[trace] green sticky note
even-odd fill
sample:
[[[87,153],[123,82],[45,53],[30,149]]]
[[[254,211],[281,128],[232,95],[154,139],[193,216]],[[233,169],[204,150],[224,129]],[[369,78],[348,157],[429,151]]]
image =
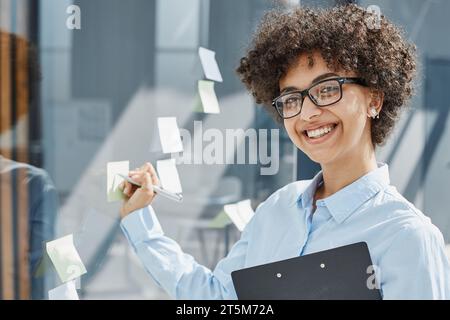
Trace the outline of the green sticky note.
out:
[[[232,222],[226,213],[222,210],[214,219],[213,218],[209,225],[210,228],[214,228],[221,229],[232,223]]]
[[[73,234],[51,241],[46,244],[46,249],[49,256],[62,282],[65,282],[76,279],[87,272],[85,267],[74,245],[73,238]]]
[[[111,162],[107,164],[107,187],[106,189],[108,202],[120,201],[125,197],[122,191],[119,187],[121,183],[125,180],[118,175],[120,174],[128,176],[129,172],[129,161],[122,161],[120,162]]]
[[[203,112],[203,107],[199,94],[197,94],[195,98],[194,104],[194,108],[193,112],[198,113],[203,113],[204,111]]]
[[[46,251],[45,250],[42,254],[42,256],[40,259],[34,272],[33,275],[34,278],[40,278],[44,276],[52,267],[52,263]]]
[[[212,81],[200,80],[198,84],[199,95],[202,103],[203,109],[205,113],[211,113],[216,114],[220,113],[220,110],[218,101],[214,88],[214,82]]]

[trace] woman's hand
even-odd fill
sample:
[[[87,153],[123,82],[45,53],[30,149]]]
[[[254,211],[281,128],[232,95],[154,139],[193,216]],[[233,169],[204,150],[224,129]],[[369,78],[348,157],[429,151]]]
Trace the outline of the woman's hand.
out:
[[[159,185],[159,180],[155,170],[150,163],[146,163],[145,165],[129,173],[130,178],[139,183],[143,187],[138,187],[125,180],[120,186],[125,196],[125,199],[120,211],[121,218],[125,217],[132,212],[147,206],[152,202],[155,196],[152,185]]]

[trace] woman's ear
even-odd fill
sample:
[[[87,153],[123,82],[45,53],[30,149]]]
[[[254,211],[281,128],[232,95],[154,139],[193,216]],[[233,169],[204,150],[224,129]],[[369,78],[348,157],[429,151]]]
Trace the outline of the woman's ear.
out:
[[[376,118],[375,117],[379,118],[379,115],[383,106],[384,98],[384,94],[381,90],[377,90],[372,88],[370,90],[370,101],[369,99],[368,113],[367,111],[368,117]]]

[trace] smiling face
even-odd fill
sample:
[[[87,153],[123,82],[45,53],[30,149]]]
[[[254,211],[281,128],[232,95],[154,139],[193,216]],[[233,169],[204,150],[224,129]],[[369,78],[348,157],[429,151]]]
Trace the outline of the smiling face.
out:
[[[292,118],[283,121],[291,141],[312,160],[322,165],[345,160],[354,157],[360,157],[369,150],[373,150],[371,136],[370,119],[367,115],[371,102],[370,89],[360,85],[347,83],[342,85],[342,99],[336,103],[326,107],[318,107],[307,96],[304,100],[300,114]],[[314,66],[310,67],[307,54],[299,57],[297,64],[293,65],[279,82],[280,92],[294,90],[304,90],[319,81],[317,79],[341,77],[358,77],[355,73],[330,70],[319,53],[313,53]]]

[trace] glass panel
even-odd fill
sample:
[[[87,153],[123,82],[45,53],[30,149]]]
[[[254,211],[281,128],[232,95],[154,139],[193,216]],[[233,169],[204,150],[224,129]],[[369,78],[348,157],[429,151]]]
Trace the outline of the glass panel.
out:
[[[178,0],[159,0],[157,3],[156,13],[157,35],[157,47],[161,49],[189,49],[196,50],[199,42],[199,36],[200,32],[199,28],[200,22],[200,0],[192,0],[188,1]]]
[[[175,158],[183,190],[184,201],[181,205],[161,197],[153,205],[166,234],[175,240],[201,264],[213,268],[239,238],[240,232],[219,215],[226,205],[250,198],[253,209],[270,194],[293,179],[293,147],[286,142],[286,135],[256,106],[233,73],[242,51],[242,43],[228,35],[238,34],[244,39],[249,38],[259,16],[274,4],[269,1],[234,2],[130,0],[26,1],[0,0],[2,33],[1,60],[1,167],[1,229],[0,252],[2,256],[0,290],[3,299],[33,298],[48,299],[49,291],[63,284],[60,271],[78,273],[82,268],[63,269],[53,259],[56,253],[46,254],[46,244],[53,240],[64,239],[75,248],[88,273],[77,277],[75,285],[80,299],[152,299],[169,297],[146,272],[130,248],[119,227],[120,202],[108,203],[106,195],[107,163],[128,160],[131,169],[148,161],[155,165],[158,160]],[[214,115],[204,113],[198,97],[198,83],[204,76],[198,53],[200,45],[214,51],[225,82],[214,85],[222,113]],[[162,154],[157,125],[159,117],[176,117],[183,141],[184,152],[179,154]],[[221,17],[233,16],[236,9],[241,13],[235,21],[215,22]]]
[[[164,299],[169,297],[144,269],[120,230],[119,221],[120,202],[107,202],[107,163],[128,160],[130,170],[148,161],[156,166],[158,160],[175,159],[183,190],[184,202],[180,204],[161,197],[152,204],[166,235],[177,241],[183,250],[207,268],[213,268],[242,234],[223,217],[224,205],[250,199],[253,210],[277,189],[293,181],[295,176],[308,175],[306,167],[297,166],[297,152],[284,129],[278,126],[260,106],[256,106],[234,72],[261,15],[276,4],[271,0],[228,1],[174,0],[0,0],[0,299],[48,299],[48,291],[63,284],[55,264],[46,252],[46,243],[73,234],[73,245],[87,270],[75,283],[80,299]],[[425,5],[423,1],[380,1],[360,1],[362,6],[378,5],[395,21],[404,26],[409,36],[417,43],[425,70],[411,112],[398,126],[385,147],[378,151],[380,160],[390,163],[392,181],[406,197],[433,219],[449,242],[449,220],[446,214],[445,193],[449,188],[448,108],[435,83],[448,83],[450,49],[445,32],[450,26],[445,14],[450,11],[450,3],[443,1]],[[224,81],[214,84],[221,114],[206,114],[199,102],[198,83],[205,76],[197,53],[200,46],[214,50]],[[185,152],[177,154],[162,154],[157,122],[160,117],[176,117]],[[300,1],[301,5],[330,6],[335,1]],[[82,270],[73,264],[63,270],[70,276]],[[325,91],[319,90],[325,100],[333,98],[325,85]],[[283,1],[288,7],[297,1]]]

